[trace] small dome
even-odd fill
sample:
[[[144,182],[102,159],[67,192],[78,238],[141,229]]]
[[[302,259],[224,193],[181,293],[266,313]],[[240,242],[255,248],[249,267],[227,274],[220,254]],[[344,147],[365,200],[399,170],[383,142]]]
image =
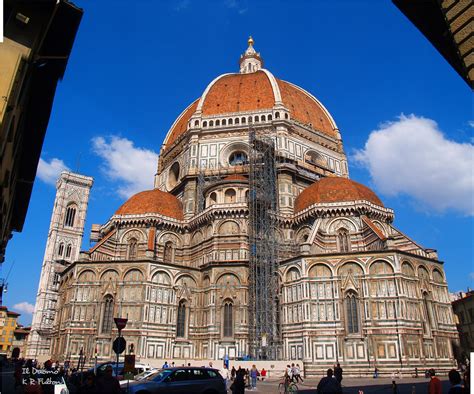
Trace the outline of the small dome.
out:
[[[183,220],[183,209],[182,204],[178,198],[171,194],[157,189],[150,190],[141,192],[134,195],[123,204],[115,213],[115,215],[134,215],[154,213],[180,220]]]
[[[382,207],[384,206],[382,202],[372,190],[365,186],[359,183],[349,179],[340,177],[326,177],[314,183],[302,191],[295,201],[295,212],[299,212],[309,207],[314,204],[319,204],[352,201],[361,200],[365,200]]]

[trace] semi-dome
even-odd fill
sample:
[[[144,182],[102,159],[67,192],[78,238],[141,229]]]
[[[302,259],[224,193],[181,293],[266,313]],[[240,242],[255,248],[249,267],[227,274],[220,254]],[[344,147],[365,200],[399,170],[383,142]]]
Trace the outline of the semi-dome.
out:
[[[183,220],[183,209],[182,204],[178,198],[171,194],[157,189],[140,192],[134,195],[123,204],[115,213],[115,215],[129,215],[152,214],[158,214],[179,220]]]
[[[326,108],[312,95],[305,90],[293,84],[276,78],[268,70],[261,68],[262,64],[260,56],[253,49],[253,41],[249,41],[249,48],[241,60],[241,69],[240,73],[223,74],[212,81],[207,87],[201,97],[188,106],[180,115],[173,124],[164,142],[164,148],[171,146],[180,136],[184,135],[190,125],[191,117],[196,114],[207,117],[243,112],[248,113],[253,111],[268,110],[279,108],[289,110],[290,119],[297,121],[333,138],[338,138],[338,131],[337,126]]]
[[[371,189],[359,183],[349,179],[340,177],[326,177],[312,184],[301,192],[295,201],[295,213],[299,212],[309,207],[314,204],[318,204],[342,202],[352,201],[365,200],[379,206],[384,207],[383,203]]]

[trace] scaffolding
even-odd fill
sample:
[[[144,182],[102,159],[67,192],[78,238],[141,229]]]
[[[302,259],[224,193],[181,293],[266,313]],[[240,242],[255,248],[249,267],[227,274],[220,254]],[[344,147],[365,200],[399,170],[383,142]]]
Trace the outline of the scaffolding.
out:
[[[249,129],[249,270],[249,338],[250,356],[255,359],[269,359],[276,360],[281,358],[281,348],[279,298],[278,262],[277,218],[278,197],[275,146],[275,130],[261,129],[257,130],[254,126],[250,124]]]

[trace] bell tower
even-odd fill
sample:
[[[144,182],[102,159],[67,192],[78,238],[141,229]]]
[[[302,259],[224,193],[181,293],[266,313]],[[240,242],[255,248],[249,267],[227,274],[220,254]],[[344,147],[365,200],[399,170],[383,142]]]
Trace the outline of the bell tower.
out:
[[[66,171],[61,173],[56,185],[57,190],[45,249],[32,324],[31,332],[28,342],[27,357],[40,359],[44,356],[49,357],[50,353],[51,337],[56,311],[60,273],[73,262],[78,259],[82,241],[90,190],[93,183],[93,178]]]

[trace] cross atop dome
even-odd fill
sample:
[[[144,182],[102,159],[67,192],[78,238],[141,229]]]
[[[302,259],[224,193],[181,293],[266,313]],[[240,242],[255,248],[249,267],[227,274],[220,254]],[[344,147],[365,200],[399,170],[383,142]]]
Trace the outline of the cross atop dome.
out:
[[[248,40],[248,47],[244,54],[240,58],[239,65],[240,63],[240,73],[251,73],[255,72],[259,70],[263,67],[263,60],[260,55],[261,54],[256,52],[253,46],[254,42],[253,38],[250,36]]]

